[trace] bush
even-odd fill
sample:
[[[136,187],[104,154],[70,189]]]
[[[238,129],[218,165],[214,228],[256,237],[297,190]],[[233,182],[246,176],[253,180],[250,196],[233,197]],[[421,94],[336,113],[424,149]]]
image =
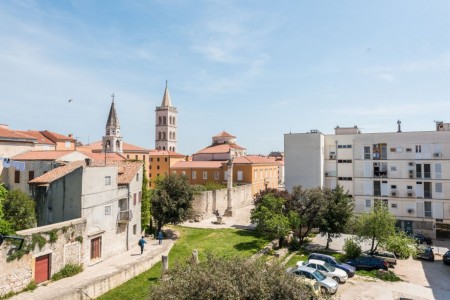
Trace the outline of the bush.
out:
[[[401,279],[393,272],[389,270],[385,271],[386,270],[378,270],[376,274],[376,277],[384,281],[394,282],[399,281],[401,281]]]
[[[361,255],[361,248],[359,244],[352,238],[347,238],[346,240],[345,238],[345,243],[343,249],[345,253],[347,258],[355,258]]]
[[[54,281],[60,280],[60,279],[73,276],[83,271],[83,267],[81,265],[75,264],[66,264],[61,270],[53,275],[51,279]]]
[[[385,250],[393,252],[398,258],[405,259],[409,258],[411,256],[415,256],[416,252],[416,248],[414,247],[415,243],[413,239],[407,236],[405,232],[399,232],[387,238],[385,242],[381,245],[385,248]]]
[[[240,257],[223,258],[208,254],[206,261],[199,264],[188,264],[174,267],[170,269],[167,275],[167,280],[160,281],[159,285],[155,285],[151,288],[150,299],[196,299],[200,300],[207,299],[259,299],[263,300],[276,299],[310,299],[311,295],[307,287],[297,280],[296,276],[286,272],[283,266],[276,264],[266,265],[262,260],[250,260]]]

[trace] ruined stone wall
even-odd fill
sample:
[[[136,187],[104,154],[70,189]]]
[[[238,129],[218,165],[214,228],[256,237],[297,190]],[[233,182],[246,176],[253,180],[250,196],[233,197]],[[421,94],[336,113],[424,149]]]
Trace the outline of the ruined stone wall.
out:
[[[81,263],[84,256],[89,254],[84,251],[81,245],[86,242],[85,231],[86,220],[81,218],[54,224],[30,229],[17,232],[17,235],[24,237],[25,240],[22,251],[13,250],[14,246],[11,240],[6,240],[0,248],[0,296],[3,296],[10,292],[19,292],[35,279],[34,271],[36,258],[45,255],[50,254],[50,277],[62,269],[67,263],[77,264]],[[35,242],[40,239],[41,245],[37,242]],[[23,250],[30,249],[28,253]],[[18,256],[22,252],[24,256]],[[15,259],[11,260],[14,256]],[[34,247],[30,246],[34,244]]]
[[[194,195],[193,206],[193,217],[202,218],[207,218],[212,216],[216,210],[217,210],[221,216],[227,208],[227,189],[221,189],[219,190],[202,192],[198,194]],[[233,187],[232,192],[232,205],[233,209],[241,208],[253,204],[252,185],[248,183],[248,185]]]

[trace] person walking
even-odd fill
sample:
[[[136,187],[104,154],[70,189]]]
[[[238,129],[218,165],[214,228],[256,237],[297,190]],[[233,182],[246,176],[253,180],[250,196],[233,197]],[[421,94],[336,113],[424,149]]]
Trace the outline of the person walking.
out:
[[[141,255],[143,254],[144,248],[144,244],[148,243],[144,240],[144,236],[142,236],[138,243],[138,244],[140,247],[141,251]]]
[[[162,244],[163,234],[161,231],[159,231],[158,236],[159,244],[161,245]]]

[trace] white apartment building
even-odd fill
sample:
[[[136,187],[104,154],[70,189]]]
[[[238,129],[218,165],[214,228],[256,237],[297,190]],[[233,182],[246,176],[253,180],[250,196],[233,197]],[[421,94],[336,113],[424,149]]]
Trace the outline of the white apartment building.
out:
[[[434,238],[445,237],[450,238],[450,123],[436,122],[436,131],[410,132],[401,132],[399,124],[399,132],[385,133],[361,133],[357,126],[349,128],[335,128],[335,134],[323,134],[317,130],[306,133],[285,134],[284,138],[286,190],[292,190],[293,186],[300,185],[306,188],[319,187],[335,188],[337,182],[354,198],[356,212],[369,211],[378,202],[386,205],[397,218],[397,225],[408,232],[418,232]]]

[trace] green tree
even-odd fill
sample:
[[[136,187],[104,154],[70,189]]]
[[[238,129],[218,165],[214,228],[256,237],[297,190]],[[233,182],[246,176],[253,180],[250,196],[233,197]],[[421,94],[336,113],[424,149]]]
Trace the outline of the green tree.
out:
[[[286,202],[287,201],[290,199],[290,193],[284,190],[281,190],[273,188],[269,188],[267,189],[262,190],[254,196],[254,202],[255,206],[257,206],[265,195],[271,194],[272,195],[279,198],[283,198]]]
[[[160,231],[163,226],[169,223],[178,224],[187,220],[192,206],[193,196],[193,192],[191,187],[189,184],[186,176],[171,174],[160,178],[157,178],[155,182],[156,184],[155,188],[151,196],[151,201],[152,215],[157,224],[157,230]]]
[[[347,194],[349,193],[344,193],[342,186],[337,186],[334,190],[326,189],[324,190],[325,200],[325,205],[321,225],[320,223],[319,229],[320,233],[327,236],[327,243],[325,249],[328,249],[331,238],[339,237],[346,227],[349,221],[353,217],[354,202],[352,197]]]
[[[144,160],[143,170],[142,191],[142,196],[141,217],[141,226],[144,228],[150,225],[151,213],[151,206],[150,195],[149,182],[146,174],[146,164]]]
[[[286,272],[284,267],[279,264],[267,264],[260,260],[250,260],[240,257],[217,257],[209,254],[206,261],[198,264],[185,264],[169,269],[167,280],[160,281],[158,285],[152,285],[150,293],[150,299],[193,299],[204,300],[227,299],[246,300],[299,299],[311,299],[310,290],[293,275]]]
[[[395,231],[395,226],[396,220],[394,216],[389,212],[387,207],[383,205],[377,205],[368,213],[364,213],[359,216],[357,222],[356,235],[362,240],[369,240],[371,243],[371,247],[370,251],[372,255],[376,251],[379,244],[385,243],[390,236],[394,235]]]
[[[252,223],[256,224],[256,230],[261,234],[271,239],[275,238],[279,238],[279,246],[282,247],[283,239],[291,228],[290,220],[285,214],[285,201],[282,197],[277,197],[272,194],[265,194],[256,205],[254,209],[251,212],[251,219]]]
[[[8,235],[13,233],[14,232],[10,223],[4,218],[3,207],[5,201],[8,194],[8,190],[5,188],[4,183],[0,184],[0,235]]]
[[[31,198],[25,193],[19,190],[13,190],[9,191],[3,204],[3,211],[5,220],[9,222],[12,226],[13,230],[17,231],[26,229],[31,228],[36,226],[35,201]]]
[[[393,252],[399,258],[406,259],[411,256],[415,256],[416,253],[415,240],[407,235],[404,231],[400,231],[386,238],[382,243],[382,245],[385,250]]]
[[[321,188],[304,189],[299,186],[295,186],[291,194],[290,200],[286,202],[286,207],[290,212],[291,224],[297,224],[292,228],[298,232],[299,242],[300,246],[303,244],[304,240],[313,228],[318,228],[321,224],[325,206],[325,198],[324,193]]]

